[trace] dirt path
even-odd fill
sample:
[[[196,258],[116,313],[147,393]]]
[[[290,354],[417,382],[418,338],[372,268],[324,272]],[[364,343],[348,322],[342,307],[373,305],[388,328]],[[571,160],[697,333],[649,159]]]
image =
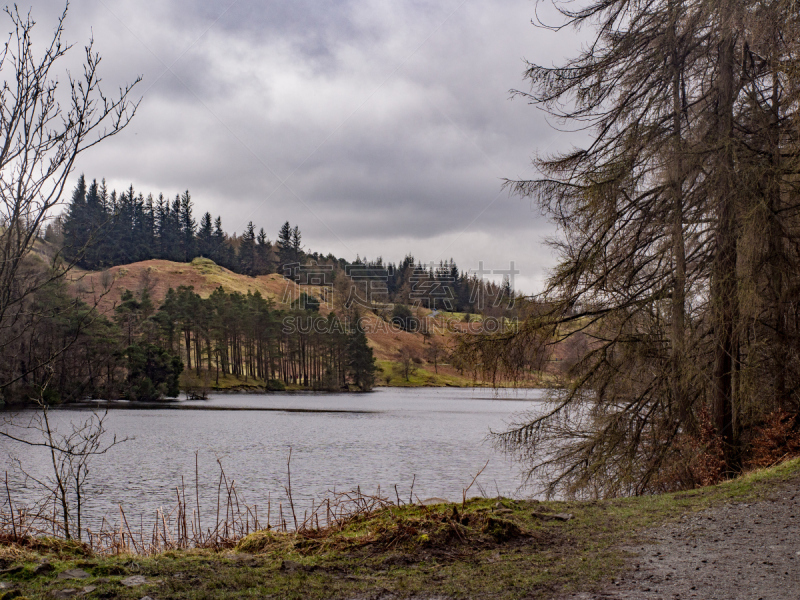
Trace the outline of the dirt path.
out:
[[[768,497],[753,503],[733,503],[684,517],[678,523],[671,523],[652,531],[652,543],[626,549],[632,553],[631,568],[605,592],[567,596],[577,600],[672,600],[676,599],[725,600],[737,599],[796,600],[800,597],[800,477],[770,492]]]

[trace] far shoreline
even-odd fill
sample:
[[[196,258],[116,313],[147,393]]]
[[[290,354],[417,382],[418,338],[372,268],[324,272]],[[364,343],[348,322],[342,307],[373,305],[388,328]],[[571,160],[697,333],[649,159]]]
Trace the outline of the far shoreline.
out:
[[[150,401],[141,401],[122,399],[85,399],[80,401],[52,404],[46,407],[50,410],[112,410],[159,410],[246,411],[316,413],[369,413],[377,411],[353,409],[254,407],[203,406],[203,402],[209,398],[189,398],[185,390],[181,390],[181,397]],[[243,386],[239,388],[231,388],[218,390],[210,389],[208,395],[220,395],[289,396],[326,396],[363,395],[367,396],[380,390],[436,390],[451,389],[499,391],[518,390],[542,390],[553,389],[553,386],[493,386],[486,384],[470,386],[440,385],[436,386],[409,385],[405,386],[376,386],[370,391],[331,391],[300,388],[273,391],[260,388]],[[34,403],[0,404],[0,413],[7,412],[35,410],[39,406]],[[515,400],[504,396],[503,400]],[[525,398],[525,402],[536,399]]]

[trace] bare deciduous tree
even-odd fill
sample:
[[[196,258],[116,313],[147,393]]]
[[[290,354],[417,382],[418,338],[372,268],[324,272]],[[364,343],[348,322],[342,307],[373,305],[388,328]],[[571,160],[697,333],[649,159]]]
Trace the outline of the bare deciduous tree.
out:
[[[0,260],[0,349],[12,349],[23,341],[26,333],[36,322],[29,312],[36,310],[31,298],[40,290],[65,276],[71,265],[53,256],[49,266],[33,253],[36,242],[53,210],[60,202],[68,179],[80,154],[123,130],[134,116],[139,102],[130,98],[139,78],[112,97],[102,92],[99,71],[101,59],[90,40],[84,49],[83,72],[77,77],[66,71],[61,81],[57,70],[72,46],[64,41],[64,27],[68,5],[61,12],[52,36],[40,49],[34,43],[35,22],[30,13],[23,14],[16,5],[4,9],[10,24],[10,34],[0,53]],[[49,452],[52,468],[51,477],[36,480],[60,506],[64,537],[81,536],[83,493],[91,458],[104,453],[117,443],[116,439],[107,444],[103,443],[105,415],[95,415],[60,434],[51,425],[47,404],[44,400],[45,383],[39,391],[38,408],[25,425],[5,417],[0,435],[27,445],[43,447]],[[41,360],[28,364],[9,380],[0,380],[0,392],[35,370],[46,370],[55,358],[75,340],[76,333]],[[14,434],[20,427],[38,432],[40,440]]]
[[[45,504],[51,502],[57,507],[61,517],[60,528],[64,538],[81,540],[83,528],[83,505],[85,498],[85,485],[90,472],[90,465],[94,457],[105,454],[112,448],[128,439],[119,440],[114,435],[110,441],[105,440],[107,432],[105,424],[107,413],[92,412],[89,417],[77,423],[71,421],[66,432],[61,431],[52,423],[48,404],[41,397],[37,402],[37,410],[28,411],[23,415],[2,418],[0,436],[28,448],[41,448],[47,452],[49,460],[49,476],[33,475],[18,456],[15,461],[21,473],[40,487],[45,493],[38,503]]]
[[[70,175],[80,154],[123,130],[134,116],[139,102],[130,96],[139,78],[111,98],[102,91],[99,70],[101,59],[90,40],[84,51],[83,72],[79,77],[65,72],[65,80],[59,80],[58,68],[72,47],[63,40],[68,6],[61,13],[53,34],[42,48],[36,48],[33,32],[36,24],[30,13],[23,14],[14,6],[4,9],[12,30],[0,54],[0,179],[0,347],[15,341],[19,335],[17,325],[24,314],[26,299],[54,278],[63,277],[70,265],[62,263],[54,269],[42,268],[31,252],[52,211],[59,203]],[[3,387],[11,382],[0,382]]]
[[[433,337],[424,352],[426,360],[434,364],[435,371],[438,375],[438,364],[441,358],[444,354],[444,349],[441,343],[437,338]]]

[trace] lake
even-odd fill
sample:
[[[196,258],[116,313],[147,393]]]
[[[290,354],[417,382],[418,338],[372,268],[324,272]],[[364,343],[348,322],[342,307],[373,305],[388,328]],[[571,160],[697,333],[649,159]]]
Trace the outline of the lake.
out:
[[[356,489],[372,493],[378,489],[394,500],[396,487],[405,502],[413,490],[414,500],[435,497],[458,500],[477,472],[489,462],[468,495],[522,496],[520,467],[492,448],[489,431],[501,431],[521,413],[538,410],[543,390],[499,390],[452,388],[379,388],[368,394],[315,394],[293,393],[212,395],[208,400],[182,401],[165,408],[147,410],[120,408],[110,410],[106,421],[109,435],[132,438],[92,461],[85,512],[91,525],[103,517],[117,521],[120,503],[129,517],[149,521],[159,507],[172,507],[183,476],[188,494],[194,495],[195,452],[199,461],[201,507],[215,508],[220,459],[228,479],[234,479],[241,499],[258,506],[262,516],[269,497],[273,506],[286,501],[287,459],[291,447],[291,473],[293,497],[301,512],[332,490]],[[14,457],[35,477],[48,473],[48,454],[0,438],[0,446],[14,501],[30,501],[41,492],[15,468]],[[60,409],[51,411],[51,420],[60,431],[90,415],[86,410]],[[26,419],[24,412],[15,418]]]

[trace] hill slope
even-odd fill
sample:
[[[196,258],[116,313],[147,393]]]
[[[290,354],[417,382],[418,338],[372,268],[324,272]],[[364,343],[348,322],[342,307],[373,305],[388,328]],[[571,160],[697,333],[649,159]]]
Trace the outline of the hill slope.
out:
[[[75,293],[111,319],[114,315],[114,309],[126,289],[136,292],[147,289],[155,305],[159,306],[170,288],[176,289],[180,286],[192,286],[201,297],[207,297],[220,286],[227,292],[252,293],[258,292],[275,303],[276,307],[285,309],[304,292],[328,301],[321,303],[320,313],[325,316],[336,306],[341,306],[341,300],[333,289],[314,286],[300,286],[278,274],[253,277],[234,273],[207,259],[199,258],[189,263],[180,263],[163,260],[151,260],[114,267],[104,272],[89,272],[76,270],[72,275],[72,285]],[[454,347],[458,335],[469,327],[461,321],[463,316],[452,312],[433,315],[426,309],[415,309],[419,318],[427,318],[430,334],[410,333],[393,327],[384,318],[365,308],[362,312],[362,321],[367,329],[367,336],[380,368],[376,381],[377,385],[418,386],[459,386],[486,385],[473,379],[469,373],[460,372],[448,363],[450,350]],[[434,339],[443,349],[434,366],[427,351]],[[411,359],[411,369],[402,369],[400,353]],[[526,385],[540,385],[540,380],[532,378]]]

